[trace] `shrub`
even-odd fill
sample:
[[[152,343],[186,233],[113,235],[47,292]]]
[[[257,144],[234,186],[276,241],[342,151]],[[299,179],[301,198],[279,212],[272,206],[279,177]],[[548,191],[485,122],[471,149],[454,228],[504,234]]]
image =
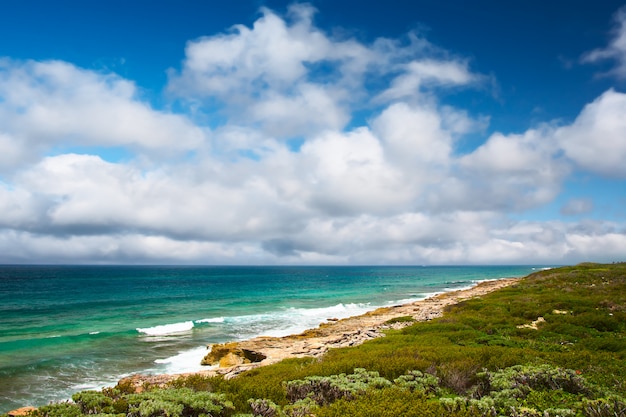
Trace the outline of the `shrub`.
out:
[[[157,417],[161,416],[170,417],[178,417],[183,415],[184,405],[159,399],[148,399],[150,400],[145,400],[139,403],[136,412],[138,416],[145,417]]]
[[[195,391],[214,391],[213,386],[213,382],[215,379],[215,377],[209,377],[204,375],[198,374],[192,374],[182,377],[178,378],[169,383],[169,386],[173,388],[189,388]]]
[[[278,417],[282,415],[282,413],[279,406],[278,406],[270,400],[264,399],[251,399],[249,401],[253,416],[256,417]]]
[[[75,404],[70,403],[66,402],[62,402],[41,407],[33,412],[31,415],[37,417],[78,417],[82,416],[80,408]]]
[[[353,400],[342,399],[326,407],[320,408],[316,413],[316,417],[342,417],[346,416],[357,417],[439,417],[443,415],[451,415],[450,413],[446,414],[446,410],[437,402],[428,401],[424,394],[414,393],[394,387],[371,391],[366,395],[360,396]],[[466,410],[461,410],[453,415],[464,417],[474,415]]]
[[[626,402],[624,399],[616,398],[607,399],[603,398],[596,400],[588,400],[584,402],[583,409],[584,415],[587,417],[626,417]]]
[[[417,391],[429,394],[436,394],[439,390],[439,379],[433,375],[427,373],[425,374],[417,370],[413,370],[401,376],[393,381],[399,387],[408,390],[412,392]]]
[[[585,386],[585,380],[573,370],[569,369],[556,368],[549,365],[541,365],[537,366],[527,365],[517,365],[495,373],[491,377],[491,386],[495,389],[518,388],[540,390],[561,390],[573,394],[586,393],[590,390]]]
[[[369,372],[362,368],[355,368],[353,374],[348,375],[344,374],[336,375],[325,377],[316,376],[308,377],[303,380],[296,380],[285,383],[285,387],[287,391],[287,399],[292,402],[305,399],[310,398],[320,406],[330,404],[341,398],[350,399],[354,399],[357,394],[363,393],[369,388],[374,388],[379,389],[385,387],[391,386],[391,382],[381,377],[378,372]]]
[[[177,417],[196,417],[205,416],[220,417],[231,416],[233,409],[232,403],[226,400],[224,395],[207,392],[196,392],[188,388],[182,388],[178,389],[165,389],[149,391],[139,394],[128,395],[129,410],[128,417],[154,417],[158,416]]]
[[[397,323],[407,323],[416,322],[416,320],[411,316],[402,316],[400,317],[396,317],[386,321],[385,324],[389,324],[389,325]]]
[[[112,413],[114,412],[113,406],[114,400],[102,392],[96,391],[82,391],[72,396],[72,400],[78,405],[83,414],[89,414]]]
[[[476,371],[480,368],[478,364],[471,360],[455,362],[447,363],[441,366],[438,370],[441,374],[441,380],[443,385],[458,394],[465,394],[476,384]]]
[[[297,401],[293,404],[287,405],[283,408],[285,416],[290,417],[307,417],[312,415],[318,408],[317,404],[311,399],[307,397],[307,399]]]

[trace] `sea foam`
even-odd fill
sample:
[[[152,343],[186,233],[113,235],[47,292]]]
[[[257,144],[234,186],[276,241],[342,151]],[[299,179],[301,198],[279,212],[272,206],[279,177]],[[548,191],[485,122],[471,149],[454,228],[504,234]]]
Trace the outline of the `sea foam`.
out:
[[[179,333],[185,332],[189,331],[193,329],[194,325],[193,320],[184,322],[162,325],[146,328],[137,328],[136,330],[141,333],[145,334],[149,336],[161,336]]]
[[[216,318],[208,318],[194,321],[198,324],[203,323],[222,323],[226,320],[225,319],[224,317],[218,317]]]
[[[314,328],[328,319],[333,318],[339,319],[362,314],[377,307],[367,303],[341,303],[329,307],[311,308],[285,308],[264,314],[229,317],[224,320],[234,339],[247,339],[258,336],[269,336],[280,337],[301,332],[307,329]]]
[[[209,367],[200,365],[202,358],[209,352],[205,346],[196,348],[180,352],[173,356],[163,359],[156,359],[154,363],[165,366],[165,373],[172,374],[195,372],[202,370],[210,369]]]

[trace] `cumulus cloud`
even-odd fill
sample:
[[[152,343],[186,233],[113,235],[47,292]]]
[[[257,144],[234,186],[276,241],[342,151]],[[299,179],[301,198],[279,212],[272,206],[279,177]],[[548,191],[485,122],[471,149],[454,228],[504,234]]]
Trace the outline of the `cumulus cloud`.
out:
[[[186,49],[186,57],[181,75],[173,78],[173,88],[182,90],[189,94],[210,95],[225,95],[233,93],[246,93],[260,85],[265,85],[277,89],[286,88],[292,83],[305,77],[308,71],[306,65],[321,61],[331,54],[332,44],[326,36],[312,25],[313,7],[305,5],[296,5],[289,8],[293,22],[290,26],[286,21],[267,8],[262,10],[262,17],[255,22],[252,28],[241,25],[234,26],[230,34],[212,36],[189,42]]]
[[[572,125],[562,127],[555,134],[560,146],[568,157],[582,168],[588,171],[615,178],[626,178],[626,139],[626,120],[624,116],[626,112],[626,94],[620,93],[610,89],[584,108]]]
[[[553,200],[559,192],[562,181],[570,172],[569,163],[559,156],[560,152],[554,141],[552,129],[547,127],[539,129],[530,129],[522,134],[509,134],[495,133],[473,152],[458,158],[458,169],[461,174],[455,178],[457,191],[451,195],[442,195],[442,198],[454,198],[453,202],[459,203],[459,197],[472,204],[468,208],[487,210],[511,211],[520,211],[545,204]]]
[[[173,94],[187,99],[216,100],[225,105],[224,110],[235,122],[252,121],[272,135],[280,137],[290,137],[326,129],[341,129],[348,121],[349,117],[344,105],[348,92],[343,88],[341,80],[360,76],[371,59],[371,51],[354,41],[333,41],[312,24],[314,9],[308,5],[292,5],[289,11],[290,21],[285,20],[268,9],[262,9],[262,15],[251,28],[239,25],[232,28],[232,33],[212,36],[189,42],[186,49],[186,56],[181,73],[171,72],[169,90]],[[325,63],[331,64],[316,71],[314,67]],[[318,79],[331,80],[327,82],[317,82]]]
[[[510,216],[554,202],[568,176],[576,169],[623,179],[626,98],[611,89],[586,106],[571,125],[538,125],[518,134],[498,132],[488,135],[476,149],[461,154],[458,139],[485,128],[488,117],[438,102],[438,91],[479,85],[482,76],[471,71],[469,61],[452,56],[411,33],[404,40],[378,39],[369,44],[329,35],[315,26],[312,6],[294,4],[284,17],[266,8],[251,27],[236,26],[229,32],[189,41],[181,70],[171,70],[166,92],[193,110],[187,116],[155,109],[141,95],[134,83],[114,74],[89,71],[64,62],[0,62],[0,261],[6,262],[269,263],[396,263],[400,264],[568,262],[582,259],[613,260],[626,239],[624,226],[608,222],[584,223],[514,221]],[[122,147],[132,155],[126,160],[112,161],[76,147]],[[573,199],[563,207],[563,214],[584,214],[593,209],[593,201]],[[355,113],[367,111],[366,121],[353,121]],[[209,119],[211,127],[197,122]]]
[[[472,85],[482,78],[469,70],[467,61],[441,57],[441,51],[411,33],[406,44],[382,38],[368,45],[352,39],[335,39],[317,28],[312,20],[316,10],[309,5],[296,4],[289,8],[288,19],[284,19],[268,9],[262,9],[262,15],[250,28],[240,25],[233,27],[231,33],[205,37],[188,43],[182,71],[170,71],[169,92],[189,103],[219,102],[231,123],[240,124],[252,123],[267,134],[279,138],[307,136],[329,130],[342,130],[350,121],[352,111],[356,108],[374,106],[378,103],[419,96],[428,88]],[[390,77],[391,85],[371,90],[381,77]]]
[[[0,106],[0,141],[3,151],[0,161],[0,167],[14,167],[26,160],[31,160],[59,145],[116,147],[123,146],[154,152],[159,150],[184,152],[201,146],[205,137],[204,130],[190,122],[186,117],[154,110],[142,100],[134,84],[113,74],[102,74],[78,68],[70,63],[55,61],[38,62],[32,61],[23,62],[6,60],[0,61]]]
[[[328,89],[318,85],[301,83],[291,95],[283,95],[272,92],[267,93],[265,100],[252,104],[249,108],[249,114],[250,120],[261,124],[268,135],[276,137],[296,137],[306,132],[314,132],[326,130],[341,130],[348,122],[350,118],[347,111],[339,104],[337,95]]]
[[[373,122],[373,127],[384,147],[390,163],[412,172],[421,171],[423,176],[426,172],[434,176],[437,169],[445,171],[450,161],[453,140],[450,131],[444,127],[444,119],[437,109],[429,106],[412,106],[405,103],[397,103],[388,107]]]

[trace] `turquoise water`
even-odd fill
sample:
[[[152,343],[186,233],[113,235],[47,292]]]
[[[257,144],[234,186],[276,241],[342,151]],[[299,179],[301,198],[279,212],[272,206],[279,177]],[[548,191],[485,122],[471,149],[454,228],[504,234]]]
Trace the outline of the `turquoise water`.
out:
[[[78,390],[101,387],[114,384],[120,377],[134,373],[172,373],[198,370],[208,344],[249,338],[259,335],[286,335],[314,327],[332,317],[341,318],[363,313],[381,306],[397,304],[423,298],[434,293],[468,287],[481,280],[527,275],[540,267],[524,266],[448,267],[208,267],[46,266],[0,266],[0,413],[25,405],[41,405],[68,398]]]

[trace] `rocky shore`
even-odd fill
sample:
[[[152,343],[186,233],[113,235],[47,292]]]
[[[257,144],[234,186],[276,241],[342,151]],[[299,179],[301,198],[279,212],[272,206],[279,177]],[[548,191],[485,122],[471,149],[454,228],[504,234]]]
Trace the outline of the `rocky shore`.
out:
[[[417,321],[427,321],[441,316],[446,307],[470,298],[474,298],[516,283],[519,279],[511,278],[482,282],[469,289],[443,293],[424,300],[403,305],[381,308],[365,314],[340,320],[330,318],[318,327],[299,334],[282,337],[259,337],[248,340],[208,346],[209,352],[202,361],[202,365],[207,365],[207,370],[199,373],[206,375],[222,375],[226,378],[231,378],[250,369],[275,363],[287,358],[306,357],[315,357],[325,354],[329,349],[355,346],[369,340],[384,336],[387,330],[405,327]],[[139,392],[146,385],[162,386],[175,379],[186,374],[177,375],[134,375],[120,381],[133,384]]]

